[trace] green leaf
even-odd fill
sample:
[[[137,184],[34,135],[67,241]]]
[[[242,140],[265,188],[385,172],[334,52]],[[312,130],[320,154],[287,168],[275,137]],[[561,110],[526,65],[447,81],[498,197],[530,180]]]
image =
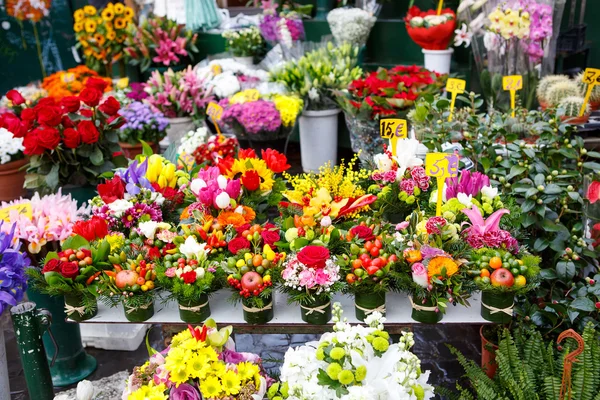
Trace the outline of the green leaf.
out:
[[[528,199],[522,204],[521,209],[521,210],[523,213],[527,213],[535,208],[536,204],[536,202],[532,200]]]
[[[148,157],[154,154],[153,150],[152,149],[148,144],[148,143],[142,140],[140,140],[140,142],[142,145],[143,152],[141,153],[145,156]]]
[[[552,269],[542,269],[540,272],[540,276],[542,279],[551,280],[558,278],[556,272]]]
[[[508,180],[510,180],[515,177],[519,175],[527,170],[527,168],[522,166],[517,165],[513,165],[510,170],[510,172],[508,176],[505,178]]]
[[[584,162],[583,165],[584,169],[585,168],[591,169],[596,171],[600,171],[600,164],[595,162]]]
[[[145,341],[149,357],[150,357],[155,354],[158,353],[155,349],[152,348],[149,342],[149,337],[152,327],[148,330],[148,331],[146,335]]]
[[[556,264],[556,271],[559,278],[565,280],[569,280],[573,278],[575,274],[576,270],[575,265],[572,261],[561,261]]]
[[[525,193],[525,197],[528,198],[535,195],[539,192],[537,188],[536,187],[532,187],[528,189],[527,190]]]
[[[99,147],[95,146],[91,153],[90,152],[89,158],[93,165],[99,166],[104,164],[104,158],[102,152]]]
[[[545,188],[544,193],[549,195],[553,195],[562,193],[562,189],[556,184],[550,184]]]
[[[582,311],[591,312],[595,310],[595,304],[593,301],[586,297],[580,297],[571,302],[570,307],[577,309]]]
[[[545,176],[542,174],[537,174],[534,179],[535,185],[537,186],[544,185],[545,181]]]
[[[543,238],[537,238],[534,244],[534,249],[536,252],[540,252],[547,248],[549,244],[549,242],[547,239]]]
[[[90,248],[90,244],[86,239],[79,235],[75,235],[68,238],[63,242],[62,246],[61,246],[63,250],[68,249],[79,250],[77,249],[83,248],[88,249]]]
[[[50,188],[54,190],[58,185],[59,183],[59,166],[60,165],[57,164],[53,165],[49,173],[46,175],[45,180],[46,185]]]
[[[177,147],[175,143],[171,143],[166,150],[163,155],[164,158],[176,165],[177,165],[178,160]]]

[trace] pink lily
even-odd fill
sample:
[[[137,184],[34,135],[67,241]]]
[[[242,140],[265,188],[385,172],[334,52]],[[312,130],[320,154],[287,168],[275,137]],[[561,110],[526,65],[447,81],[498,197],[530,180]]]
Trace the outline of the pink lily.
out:
[[[487,232],[494,232],[499,230],[499,224],[501,217],[505,214],[510,214],[510,211],[507,209],[502,209],[498,210],[491,215],[485,220],[484,219],[478,207],[474,207],[471,209],[466,208],[461,211],[468,217],[471,222],[471,226],[468,231],[472,234],[484,235]]]

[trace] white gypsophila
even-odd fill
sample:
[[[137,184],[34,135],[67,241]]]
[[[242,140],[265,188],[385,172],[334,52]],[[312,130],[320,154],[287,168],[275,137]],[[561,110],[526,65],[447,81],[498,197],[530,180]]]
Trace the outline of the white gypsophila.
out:
[[[371,30],[375,23],[377,18],[367,11],[357,8],[337,8],[328,13],[327,19],[332,33],[335,39],[339,44],[347,42],[361,46],[365,45]]]
[[[181,141],[181,144],[178,149],[178,154],[192,154],[198,147],[206,142],[208,138],[209,134],[207,127],[200,127],[194,131],[191,131],[186,134]]]
[[[112,212],[113,216],[118,218],[122,216],[126,210],[127,210],[132,207],[133,207],[133,203],[125,199],[118,199],[107,205],[109,209]]]
[[[0,128],[0,164],[5,164],[11,161],[12,156],[16,155],[20,152],[24,151],[23,138],[15,138],[11,132],[4,128]]]

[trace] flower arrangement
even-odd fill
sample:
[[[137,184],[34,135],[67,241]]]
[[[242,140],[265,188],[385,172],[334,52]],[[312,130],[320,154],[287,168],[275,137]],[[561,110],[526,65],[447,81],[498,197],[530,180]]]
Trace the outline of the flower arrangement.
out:
[[[59,103],[52,98],[43,99],[33,107],[18,106],[15,110],[17,114],[11,116],[15,129],[11,130],[15,137],[23,138],[24,154],[31,157],[25,179],[25,187],[33,189],[46,187],[53,191],[58,187],[67,184],[79,185],[96,182],[99,175],[112,167],[119,159],[113,155],[120,150],[117,144],[117,130],[125,120],[119,115],[120,103],[112,97],[102,100],[106,82],[101,79],[91,78],[86,81],[86,86],[78,96],[65,97]]]
[[[236,31],[230,30],[223,32],[222,36],[226,41],[226,49],[232,52],[233,56],[238,57],[252,57],[260,55],[264,51],[265,43],[259,29],[255,25],[250,27],[241,29]]]
[[[344,89],[353,81],[359,78],[362,74],[362,69],[357,66],[358,56],[358,47],[345,43],[336,47],[330,42],[325,46],[307,53],[298,60],[290,61],[279,69],[272,71],[270,80],[284,84],[290,93],[293,93],[303,99],[306,110],[319,110],[336,108],[331,91]]]
[[[316,324],[327,324],[331,318],[331,299],[333,294],[341,290],[343,285],[340,275],[340,268],[335,257],[332,257],[327,247],[309,245],[302,248],[298,253],[289,255],[283,265],[281,275],[281,289],[289,295],[289,301],[300,305],[302,319],[306,322]]]
[[[347,42],[360,47],[366,45],[370,32],[377,19],[373,14],[365,10],[358,8],[336,8],[328,13],[327,20],[331,31],[337,43],[339,44]]]
[[[448,48],[456,27],[456,14],[449,8],[444,9],[439,12],[435,10],[422,11],[416,6],[412,6],[408,11],[405,21],[407,32],[414,42],[424,49],[429,50],[444,50]]]
[[[120,127],[119,136],[119,141],[134,145],[138,144],[142,141],[153,144],[160,142],[166,135],[166,131],[169,125],[169,121],[162,113],[154,111],[148,104],[138,101],[134,101],[124,107],[121,114],[125,119],[126,122]]]
[[[198,50],[195,45],[197,35],[176,22],[165,17],[154,17],[146,19],[137,27],[129,31],[125,42],[125,52],[129,60],[132,65],[139,65],[142,71],[146,71],[150,66],[160,66],[171,67],[184,64],[188,61],[194,59],[194,55]]]
[[[21,159],[24,157],[23,151],[26,149],[23,145],[23,138],[14,137],[13,134],[3,127],[0,127],[0,160],[0,164],[4,164]],[[0,120],[0,126],[2,125]],[[2,118],[0,115],[0,119]]]
[[[168,118],[174,118],[188,116],[192,115],[200,119],[203,115],[207,105],[212,99],[210,92],[204,89],[202,80],[196,75],[190,65],[185,71],[174,72],[171,68],[163,74],[157,71],[153,71],[151,77],[147,82],[145,90],[149,95],[146,101],[152,106],[161,112]]]
[[[269,77],[267,72],[261,69],[254,69],[232,59],[219,59],[211,61],[208,65],[202,67],[196,67],[196,74],[203,80],[205,88],[213,93],[217,98],[222,99],[229,98],[242,90],[258,88],[262,83],[267,82]]]
[[[114,4],[110,1],[102,10],[98,10],[92,5],[85,6],[75,11],[73,15],[74,21],[73,27],[78,44],[83,50],[87,66],[98,72],[103,71],[107,77],[112,77],[112,65],[121,58],[125,48],[124,41],[133,19],[134,15],[133,9],[121,3]]]
[[[20,250],[22,244],[14,234],[15,229],[15,225],[11,225],[7,233],[6,224],[0,224],[0,277],[2,281],[2,285],[0,288],[0,317],[5,309],[11,306],[16,306],[22,299],[27,287],[27,278],[25,272],[30,265],[30,260],[25,252]]]
[[[235,157],[240,147],[239,143],[234,134],[209,135],[208,127],[199,127],[194,131],[190,131],[183,137],[178,150],[180,160],[189,168],[193,168],[194,164],[202,166],[214,166],[218,165],[221,159],[227,159]]]
[[[263,2],[263,13],[260,18],[259,28],[262,35],[267,42],[273,46],[279,43],[288,48],[291,48],[295,42],[303,40],[305,34],[302,19],[302,15],[294,11],[285,12],[285,10],[279,13],[277,12],[278,4],[269,2]]]
[[[7,108],[9,109],[17,105],[25,103],[28,105],[34,104],[41,99],[48,96],[48,94],[39,84],[31,84],[24,86],[16,87],[8,92],[0,100],[0,109]],[[19,104],[15,104],[16,101]],[[1,110],[0,114],[2,114]]]
[[[104,92],[108,92],[112,90],[112,79],[100,77],[97,72],[83,65],[78,66],[64,71],[56,72],[43,79],[41,87],[48,93],[48,96],[56,101],[61,101],[64,97],[75,96],[79,95],[83,89],[87,86],[87,81],[91,78],[105,80]]]
[[[257,355],[249,353],[239,353],[235,351],[235,343],[229,337],[232,331],[231,326],[219,330],[213,320],[209,320],[201,327],[191,327],[175,335],[169,347],[160,353],[152,349],[149,361],[139,367],[134,368],[133,374],[129,377],[122,399],[137,400],[165,398],[196,400],[203,399],[244,399],[263,398],[271,381],[262,369],[261,360]]]
[[[337,302],[334,306],[334,332],[323,334],[318,342],[305,345],[294,349],[290,348],[286,353],[281,371],[281,383],[273,385],[268,392],[269,399],[283,398],[288,399],[306,398],[315,399],[385,399],[394,396],[407,399],[433,399],[434,389],[428,382],[430,371],[421,371],[420,360],[409,350],[414,344],[412,333],[403,332],[398,343],[390,345],[388,333],[383,330],[384,317],[378,312],[373,313],[366,321],[367,326],[357,325],[353,326],[342,320],[342,310]]]

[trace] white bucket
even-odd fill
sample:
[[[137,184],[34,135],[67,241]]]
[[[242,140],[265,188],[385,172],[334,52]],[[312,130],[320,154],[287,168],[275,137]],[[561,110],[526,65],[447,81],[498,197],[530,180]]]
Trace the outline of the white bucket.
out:
[[[342,109],[329,109],[331,110],[311,111],[304,111],[299,119],[302,168],[306,172],[317,172],[321,166],[330,161],[333,166],[337,161],[338,115]]]
[[[424,67],[429,70],[442,74],[446,74],[450,73],[451,61],[452,55],[455,50],[451,48],[446,50],[429,50],[423,49],[422,51],[424,55]]]
[[[179,146],[181,140],[188,132],[196,129],[195,124],[191,117],[182,117],[178,118],[168,118],[170,125],[167,131],[167,136],[169,139],[169,143],[176,143],[176,146]]]

